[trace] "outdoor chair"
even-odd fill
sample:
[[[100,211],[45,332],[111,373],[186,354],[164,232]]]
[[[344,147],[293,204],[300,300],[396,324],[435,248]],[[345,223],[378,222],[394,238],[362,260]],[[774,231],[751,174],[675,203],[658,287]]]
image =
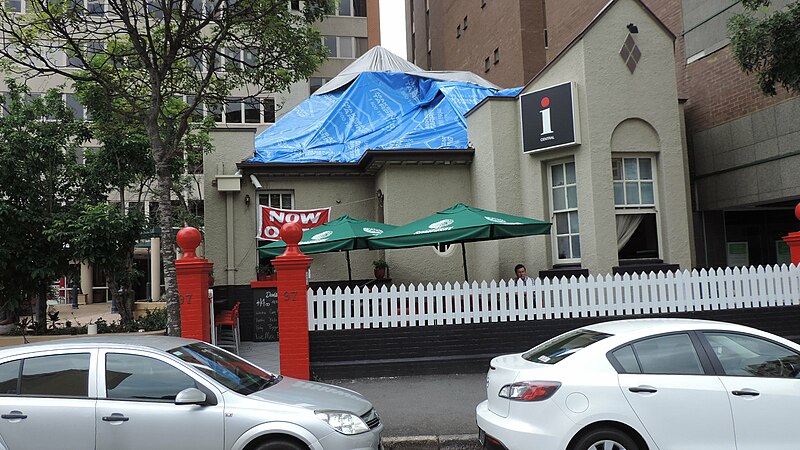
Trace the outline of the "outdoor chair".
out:
[[[215,316],[215,326],[217,329],[217,346],[235,351],[234,353],[239,354],[240,333],[239,332],[239,312],[240,302],[236,302],[232,310],[224,311]]]

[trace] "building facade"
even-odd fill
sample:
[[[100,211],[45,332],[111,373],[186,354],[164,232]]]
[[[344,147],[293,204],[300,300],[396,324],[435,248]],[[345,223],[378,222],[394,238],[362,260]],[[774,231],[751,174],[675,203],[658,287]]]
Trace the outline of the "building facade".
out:
[[[469,148],[369,150],[357,163],[238,163],[239,172],[216,176],[218,221],[227,221],[227,233],[224,226],[208,227],[210,241],[216,243],[206,251],[219,267],[221,261],[233,275],[229,284],[247,284],[255,274],[235,264],[254,261],[257,234],[255,200],[266,197],[298,209],[331,208],[331,218],[345,215],[401,225],[462,202],[476,207],[551,221],[554,225],[552,235],[465,244],[466,259],[471,281],[511,279],[515,264],[525,262],[530,273],[542,275],[599,274],[693,266],[688,168],[675,70],[674,35],[638,0],[615,0],[515,97],[488,97],[466,114]],[[382,258],[389,262],[392,284],[464,281],[460,246],[436,247],[350,252],[354,279],[371,279],[371,260]],[[348,272],[342,253],[312,255],[311,281],[343,280]],[[633,20],[641,31],[636,35],[626,26]],[[636,57],[621,58],[619,52],[623,47]],[[562,140],[561,132],[569,127],[575,133]]]
[[[800,181],[793,175],[799,167],[798,144],[800,100],[780,88],[774,97],[764,96],[758,89],[754,76],[744,74],[732,58],[726,27],[727,20],[742,9],[740,4],[722,0],[698,2],[690,0],[642,1],[675,36],[675,70],[678,94],[682,100],[689,160],[691,204],[696,265],[704,267],[769,264],[789,262],[787,249],[780,238],[798,227],[792,211],[800,196]],[[588,26],[606,4],[607,0],[566,0],[535,2],[537,11],[544,16],[535,19],[517,12],[516,2],[487,1],[461,2],[429,2],[407,1],[409,57],[437,69],[450,62],[447,52],[455,49],[465,61],[473,61],[471,70],[481,74],[484,67],[475,61],[483,61],[490,54],[478,44],[460,45],[476,35],[488,44],[500,30],[508,36],[522,34],[525,53],[541,50],[542,41],[534,30],[544,26],[546,61],[552,61]],[[519,71],[502,64],[492,65],[485,76],[492,81],[509,79]],[[469,16],[469,29],[458,38],[452,29]],[[491,22],[477,21],[486,11],[502,16]],[[772,1],[772,9],[785,7],[789,0]],[[522,84],[533,78],[534,73],[518,83]]]
[[[408,60],[426,70],[461,70],[473,72],[504,88],[521,86],[531,79],[546,64],[547,32],[544,10],[544,0],[434,0],[406,0],[406,12]]]

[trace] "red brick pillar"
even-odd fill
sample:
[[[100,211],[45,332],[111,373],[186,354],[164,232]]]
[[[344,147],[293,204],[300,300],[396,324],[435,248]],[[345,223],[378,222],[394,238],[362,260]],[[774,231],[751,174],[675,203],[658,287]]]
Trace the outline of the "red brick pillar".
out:
[[[210,301],[208,297],[209,279],[209,274],[213,268],[213,264],[196,256],[195,251],[202,239],[200,231],[192,227],[187,227],[182,229],[177,233],[176,240],[178,244],[183,250],[184,256],[175,262],[178,290],[180,299],[181,331],[181,336],[210,342]]]
[[[291,377],[308,380],[310,376],[310,371],[307,292],[308,288],[306,273],[313,259],[300,252],[298,245],[302,236],[302,227],[296,223],[286,223],[281,228],[280,235],[287,245],[285,252],[271,261],[277,272],[280,367],[281,374]]]
[[[787,243],[790,248],[791,259],[793,264],[800,266],[800,232],[792,232],[787,235],[782,239]],[[795,215],[800,221],[800,204],[799,202],[795,209]]]

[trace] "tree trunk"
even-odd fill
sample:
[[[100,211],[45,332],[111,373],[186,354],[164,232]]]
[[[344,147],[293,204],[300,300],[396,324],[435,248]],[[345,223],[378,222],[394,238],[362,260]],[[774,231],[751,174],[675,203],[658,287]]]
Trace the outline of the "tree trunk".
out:
[[[171,187],[172,183],[170,169],[166,163],[158,163],[157,168],[159,195],[159,208],[161,231],[161,245],[164,267],[164,278],[167,315],[167,336],[181,336],[180,306],[178,292],[175,264],[176,257],[175,252],[175,235],[172,229],[172,220]]]

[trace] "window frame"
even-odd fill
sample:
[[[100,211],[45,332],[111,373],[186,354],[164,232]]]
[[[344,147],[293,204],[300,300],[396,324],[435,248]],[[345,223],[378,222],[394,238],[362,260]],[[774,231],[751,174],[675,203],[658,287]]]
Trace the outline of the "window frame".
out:
[[[17,394],[0,394],[0,397],[50,398],[59,399],[63,399],[94,400],[97,394],[96,384],[92,381],[96,379],[96,365],[97,349],[85,348],[77,348],[75,349],[63,349],[29,353],[22,353],[11,356],[1,361],[0,364],[10,363],[16,361],[20,362],[19,372],[17,380]],[[24,369],[25,360],[34,358],[69,355],[67,354],[88,354],[89,356],[87,396],[61,396],[21,394],[22,373]]]
[[[212,405],[221,393],[216,390],[212,390],[209,385],[216,382],[207,378],[200,371],[187,366],[183,362],[172,360],[173,356],[165,356],[161,354],[144,350],[124,348],[101,348],[96,356],[97,360],[95,378],[96,382],[92,384],[97,388],[95,396],[99,401],[114,402],[130,402],[160,404],[174,404],[174,401],[131,400],[111,398],[107,396],[106,374],[107,366],[107,362],[106,358],[108,354],[123,354],[133,356],[147,357],[164,363],[179,371],[194,380],[197,388],[205,393],[209,396],[208,400]]]
[[[580,246],[580,217],[577,190],[578,190],[577,163],[573,158],[553,160],[546,165],[548,198],[550,209],[551,221],[554,225],[551,232],[551,242],[553,254],[553,264],[581,264],[581,257],[571,257],[574,253],[572,243],[573,236],[577,236]],[[568,203],[565,203],[567,209],[562,209],[556,210],[555,205],[554,189],[562,186],[553,186],[553,173],[552,171],[555,166],[563,166],[565,196],[568,187],[574,185],[576,192],[576,204],[574,208],[570,208]],[[577,214],[578,226],[577,232],[573,234],[569,222],[567,226],[569,232],[565,235],[559,235],[556,214],[567,213],[568,215],[573,212]],[[570,257],[564,258],[559,257],[558,238],[563,236],[567,236],[570,241]],[[576,175],[574,184],[566,182],[566,164],[572,163],[575,167]],[[581,250],[582,256],[582,245]]]
[[[679,330],[645,336],[626,342],[615,347],[606,352],[606,358],[618,374],[650,376],[717,376],[718,374],[713,362],[709,355],[702,337],[694,330]],[[651,339],[680,334],[685,334],[689,336],[692,345],[700,361],[703,373],[699,374],[651,373],[642,371],[642,367],[635,349],[632,346],[637,343]],[[629,346],[630,346],[636,356],[636,360],[640,371],[639,373],[631,372],[626,371],[614,355],[614,352]]]
[[[654,215],[655,218],[658,259],[662,257],[664,253],[660,216],[659,199],[659,181],[657,173],[657,159],[655,154],[642,152],[635,153],[612,153],[611,157],[612,165],[612,192],[615,211],[615,222],[618,215]],[[623,197],[626,194],[624,185],[625,181],[625,159],[637,159],[637,173],[640,167],[639,161],[643,159],[650,159],[651,180],[653,188],[653,204],[642,204],[642,203],[631,205],[626,204],[622,205],[617,205],[614,187],[614,183],[623,182]],[[622,160],[621,171],[622,180],[618,180],[614,179],[613,170],[614,160]],[[639,182],[639,195],[641,200],[641,178],[636,178],[638,184]],[[631,261],[635,259],[620,259],[618,249],[618,260],[625,261]]]
[[[765,336],[734,330],[706,329],[696,331],[699,337],[699,341],[710,360],[716,375],[719,376],[745,378],[768,379],[777,379],[798,380],[798,378],[774,377],[747,376],[743,375],[731,375],[727,374],[705,333],[725,334],[736,335],[762,340],[775,345],[796,354],[800,354],[797,350],[791,347]]]
[[[296,198],[294,190],[280,189],[265,189],[263,190],[257,190],[258,202],[258,206],[265,206],[273,208],[286,209],[296,209]],[[270,203],[263,203],[262,198],[270,195],[277,195],[281,196],[280,199],[281,206],[275,206]],[[283,206],[283,195],[290,195],[290,206]]]

